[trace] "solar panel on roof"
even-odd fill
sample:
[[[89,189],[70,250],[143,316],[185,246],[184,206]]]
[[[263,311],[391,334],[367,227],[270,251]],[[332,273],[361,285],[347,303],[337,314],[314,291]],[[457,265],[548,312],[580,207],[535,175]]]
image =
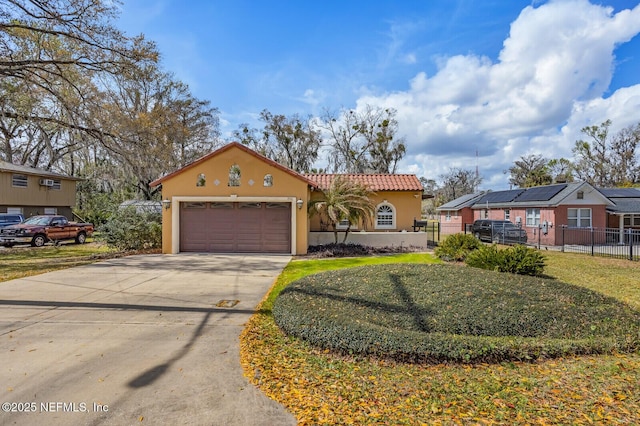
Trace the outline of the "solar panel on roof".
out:
[[[603,195],[609,198],[633,198],[640,197],[640,190],[633,188],[609,188],[605,189],[600,189]]]
[[[520,195],[519,195],[515,201],[519,202],[530,201],[548,201],[568,186],[565,184],[561,184],[559,185],[555,185],[535,187],[529,188]]]
[[[477,201],[477,204],[488,203],[501,203],[513,201],[516,197],[524,191],[523,189],[515,189],[517,190],[497,191],[493,192],[489,192],[483,196],[480,200]]]

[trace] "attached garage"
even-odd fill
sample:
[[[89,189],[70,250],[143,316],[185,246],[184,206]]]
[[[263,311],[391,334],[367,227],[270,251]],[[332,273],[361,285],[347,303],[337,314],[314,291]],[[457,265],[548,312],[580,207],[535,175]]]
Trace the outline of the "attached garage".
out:
[[[247,253],[291,253],[291,203],[281,202],[180,202],[180,252]]]
[[[309,203],[322,197],[336,175],[326,174],[303,175],[259,154],[241,143],[232,142],[199,159],[152,182],[151,186],[162,186],[162,252],[169,254],[184,252],[219,253],[278,253],[296,255],[307,253],[311,231],[323,231],[323,224],[316,218],[310,219],[308,212]],[[387,235],[394,232],[412,230],[414,218],[420,217],[422,186],[415,175],[360,174],[343,176],[365,185],[376,194],[372,198],[377,210],[370,230],[366,223],[358,230],[383,232]],[[404,233],[394,237],[401,245],[408,235]],[[313,232],[318,236],[326,233]]]

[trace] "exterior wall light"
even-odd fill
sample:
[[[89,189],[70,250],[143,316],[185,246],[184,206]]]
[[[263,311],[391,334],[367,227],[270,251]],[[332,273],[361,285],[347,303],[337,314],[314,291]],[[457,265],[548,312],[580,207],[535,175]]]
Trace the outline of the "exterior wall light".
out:
[[[296,204],[299,210],[302,209],[304,201],[302,199],[298,199],[296,202]]]
[[[163,199],[165,200],[162,200],[162,204],[165,210],[166,210],[170,209],[171,205],[171,200],[167,199]]]

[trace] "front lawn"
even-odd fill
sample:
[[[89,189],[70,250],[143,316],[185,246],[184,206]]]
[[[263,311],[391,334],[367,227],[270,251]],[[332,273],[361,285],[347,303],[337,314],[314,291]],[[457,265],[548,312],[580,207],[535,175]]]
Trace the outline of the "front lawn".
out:
[[[95,262],[106,257],[114,256],[118,253],[102,244],[92,243],[86,244],[65,244],[58,246],[48,246],[38,248],[26,247],[16,247],[9,249],[0,249],[0,282],[39,274]]]
[[[627,352],[640,348],[640,313],[615,299],[587,289],[554,280],[489,271],[455,265],[394,265],[371,266],[327,272],[305,277],[286,287],[275,302],[273,313],[276,324],[288,334],[302,338],[316,346],[344,354],[362,354],[415,362],[491,362],[511,360],[529,360],[579,354]]]
[[[297,417],[301,424],[361,424],[365,423],[402,424],[587,424],[595,423],[631,424],[640,422],[640,357],[639,353],[570,357],[532,362],[504,362],[497,364],[412,364],[352,355],[334,355],[327,350],[318,349],[297,338],[285,336],[275,324],[271,311],[275,297],[289,283],[307,274],[352,265],[336,265],[334,260],[310,261],[294,261],[286,268],[258,313],[251,319],[241,338],[241,360],[247,376],[268,395],[288,407]],[[640,264],[549,252],[547,256],[547,274],[566,282],[589,288],[640,308]],[[364,264],[388,258],[375,258],[349,262]]]

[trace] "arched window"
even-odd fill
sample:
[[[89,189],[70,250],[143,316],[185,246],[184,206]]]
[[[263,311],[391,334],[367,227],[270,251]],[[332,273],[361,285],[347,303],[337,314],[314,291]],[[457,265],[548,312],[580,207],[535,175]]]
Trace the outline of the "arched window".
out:
[[[273,186],[273,176],[270,174],[266,174],[264,177],[263,183],[264,187],[269,187]]]
[[[378,206],[376,212],[376,216],[375,229],[396,229],[396,224],[395,209],[392,204],[387,203],[383,203]]]
[[[204,187],[206,183],[206,178],[204,173],[202,173],[198,175],[198,179],[196,183],[196,186],[199,187]]]
[[[229,173],[229,177],[228,186],[233,187],[235,187],[240,186],[241,172],[240,167],[236,164],[235,164],[230,167]]]

